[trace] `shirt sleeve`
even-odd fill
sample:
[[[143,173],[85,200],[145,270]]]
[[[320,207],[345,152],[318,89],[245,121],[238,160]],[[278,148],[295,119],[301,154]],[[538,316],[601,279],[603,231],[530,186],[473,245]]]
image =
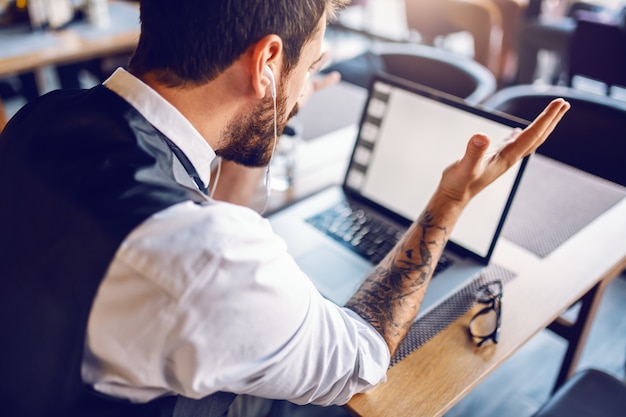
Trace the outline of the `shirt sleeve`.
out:
[[[287,252],[284,241],[273,233],[269,222],[251,210],[224,203],[217,203],[201,206],[190,203],[182,203],[157,214],[133,231],[120,248],[99,290],[90,315],[82,378],[103,393],[143,402],[167,393],[178,393],[198,399],[218,390],[291,401],[299,404],[312,403],[321,405],[344,404],[356,393],[366,391],[385,379],[389,361],[389,351],[383,339],[375,329],[350,310],[341,308],[323,298]]]

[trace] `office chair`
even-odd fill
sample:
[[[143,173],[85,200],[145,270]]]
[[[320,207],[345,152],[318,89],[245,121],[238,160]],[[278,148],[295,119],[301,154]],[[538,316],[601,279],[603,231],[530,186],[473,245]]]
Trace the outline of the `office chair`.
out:
[[[603,19],[597,14],[586,12],[577,14],[577,24],[569,44],[569,53],[568,68],[566,76],[568,85],[573,86],[574,77],[580,76],[602,82],[605,86],[605,94],[609,94],[612,86],[626,87],[626,6],[620,13],[611,19]]]
[[[563,385],[556,392],[539,410],[533,417],[622,417],[626,414],[626,384],[605,372],[593,369],[586,369],[575,374]]]
[[[520,85],[502,89],[481,104],[485,107],[501,111],[530,121],[534,119],[552,99],[562,97],[571,103],[571,108],[555,129],[548,140],[538,149],[538,153],[617,183],[626,186],[626,170],[624,166],[626,159],[626,102],[609,97],[563,86]]]
[[[497,60],[500,53],[500,46],[497,42],[493,42],[494,28],[502,29],[502,16],[494,1],[458,0],[404,0],[408,28],[419,33],[423,43],[434,46],[437,38],[454,33],[466,31],[471,34],[474,44],[474,59],[486,67],[491,68],[491,62]]]
[[[456,54],[429,46],[409,43],[383,43],[373,45],[370,50],[354,58],[336,63],[324,71],[336,70],[340,72],[343,80],[363,87],[367,88],[373,74],[377,72],[383,72],[415,82],[444,92],[463,99],[470,103],[478,103],[490,96],[496,91],[496,80],[492,73],[486,68],[468,57]]]
[[[424,44],[435,45],[437,37],[445,37],[456,32],[466,32],[471,35],[474,43],[474,59],[491,70],[499,80],[506,76],[507,62],[514,53],[517,34],[529,0],[405,0],[405,8],[408,29],[418,32]]]
[[[567,73],[568,54],[570,49],[570,42],[577,25],[577,16],[583,13],[596,15],[607,12],[604,7],[593,3],[582,1],[574,1],[570,2],[565,14],[559,17],[545,18],[541,11],[543,0],[530,0],[525,19],[519,30],[517,46],[518,63],[515,83],[520,85],[532,83],[537,78],[538,58],[539,51],[548,50],[559,58],[550,76],[550,83],[556,84],[560,81],[562,74]]]

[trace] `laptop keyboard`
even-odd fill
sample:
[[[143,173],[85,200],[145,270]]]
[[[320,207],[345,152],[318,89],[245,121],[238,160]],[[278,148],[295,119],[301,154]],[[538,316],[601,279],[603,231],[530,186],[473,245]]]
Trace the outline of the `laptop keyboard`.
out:
[[[345,201],[321,213],[305,220],[310,224],[373,264],[378,264],[394,246],[404,233],[402,229],[384,222],[368,214],[362,209],[351,204]],[[434,276],[451,266],[453,262],[449,257],[442,256],[434,272]]]

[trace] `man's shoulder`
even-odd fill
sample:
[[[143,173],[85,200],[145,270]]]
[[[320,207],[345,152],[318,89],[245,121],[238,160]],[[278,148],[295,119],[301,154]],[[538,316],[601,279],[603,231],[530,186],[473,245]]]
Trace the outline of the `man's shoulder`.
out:
[[[247,207],[220,201],[208,200],[202,203],[185,201],[167,208],[155,214],[148,220],[145,231],[162,235],[166,235],[168,230],[172,233],[172,238],[183,233],[189,233],[190,240],[203,240],[208,236],[212,242],[222,241],[221,245],[228,244],[240,245],[244,241],[248,241],[258,239],[283,241],[273,231],[268,220],[255,211]]]
[[[208,254],[210,258],[221,257],[228,253],[237,253],[242,259],[247,257],[260,259],[286,253],[286,245],[284,240],[275,234],[267,220],[249,208],[219,201],[210,200],[204,203],[197,203],[190,201],[180,202],[155,213],[132,232],[127,241],[129,245],[142,251],[165,250],[163,256],[180,256],[186,258],[197,256],[199,260],[204,259]]]
[[[88,89],[64,89],[54,90],[44,94],[31,102],[24,107],[25,111],[54,110],[60,113],[70,110],[74,110],[80,112],[86,112],[94,108],[99,108],[111,110],[115,110],[121,107],[129,107],[130,105],[118,95],[111,91],[103,85],[97,85]]]
[[[22,138],[30,136],[50,138],[57,136],[63,137],[88,131],[91,135],[97,135],[115,129],[119,132],[120,128],[128,125],[129,114],[136,118],[140,118],[140,114],[131,107],[126,101],[102,85],[99,85],[87,90],[55,90],[45,94],[21,108],[7,125],[7,133],[12,132]]]
[[[180,202],[155,213],[135,228],[124,241],[116,257],[116,263],[130,266],[136,273],[163,287],[170,294],[182,294],[186,288],[197,285],[197,280],[211,280],[215,272],[226,263],[230,265],[228,269],[234,273],[247,264],[260,266],[272,259],[286,254],[286,247],[283,240],[274,234],[268,222],[254,211],[241,206],[211,200],[201,205],[190,201]],[[172,276],[177,276],[176,280],[171,280]]]

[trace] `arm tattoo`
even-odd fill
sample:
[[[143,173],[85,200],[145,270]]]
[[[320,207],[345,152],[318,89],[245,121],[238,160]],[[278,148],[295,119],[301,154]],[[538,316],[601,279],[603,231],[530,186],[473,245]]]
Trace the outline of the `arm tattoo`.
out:
[[[411,326],[412,320],[397,320],[396,315],[397,309],[414,301],[407,300],[411,295],[420,290],[431,277],[442,250],[447,241],[447,229],[434,223],[431,213],[426,210],[422,215],[391,252],[375,269],[368,277],[362,286],[346,305],[374,326],[385,337],[396,337]]]

